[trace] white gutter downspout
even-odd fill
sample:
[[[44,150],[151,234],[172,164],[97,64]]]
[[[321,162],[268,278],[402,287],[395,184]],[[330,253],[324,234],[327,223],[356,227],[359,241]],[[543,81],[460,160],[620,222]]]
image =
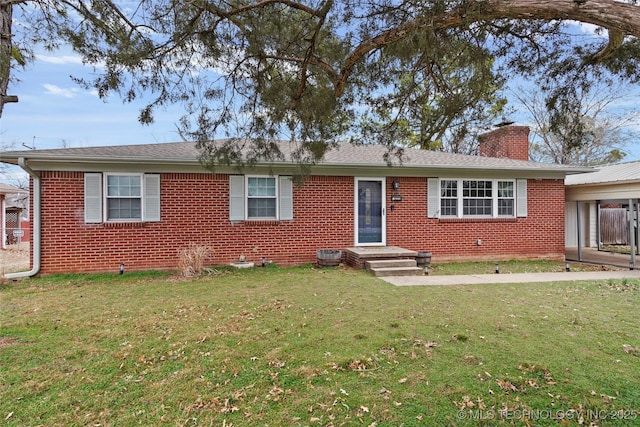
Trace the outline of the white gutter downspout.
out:
[[[32,232],[31,241],[33,257],[33,265],[30,271],[5,274],[5,279],[14,279],[34,276],[40,271],[41,261],[41,188],[40,175],[28,166],[25,158],[21,157],[18,160],[19,166],[27,172],[33,178],[32,225]]]

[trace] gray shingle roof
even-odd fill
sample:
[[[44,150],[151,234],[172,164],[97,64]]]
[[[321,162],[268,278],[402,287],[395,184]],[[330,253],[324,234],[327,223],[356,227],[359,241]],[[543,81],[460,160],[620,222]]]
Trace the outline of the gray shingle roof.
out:
[[[6,159],[22,157],[34,159],[50,159],[51,161],[68,160],[86,160],[91,159],[100,160],[115,159],[146,160],[150,161],[157,160],[197,161],[197,151],[194,143],[182,142],[176,143],[167,143],[132,145],[122,145],[95,147],[86,147],[51,149],[16,151],[11,151],[0,153],[0,157],[4,162]]]
[[[194,142],[175,142],[154,144],[52,149],[17,151],[0,153],[0,161],[17,164],[19,157],[49,162],[76,162],[85,161],[135,163],[198,164],[199,153]],[[406,148],[401,162],[396,156],[390,159],[393,165],[401,165],[406,168],[430,168],[473,169],[484,170],[499,169],[563,173],[569,174],[585,172],[592,169],[564,165],[548,164],[501,158],[484,157]],[[320,165],[328,167],[388,167],[384,157],[388,150],[386,146],[373,144],[357,145],[342,143],[327,153]],[[270,162],[269,165],[291,164],[290,155],[293,148],[286,142],[280,142],[280,146],[287,159],[285,162]]]
[[[568,176],[565,182],[567,186],[578,185],[600,184],[611,183],[636,182],[640,182],[640,161],[635,161],[633,162],[623,163],[598,167],[595,171],[591,173]]]

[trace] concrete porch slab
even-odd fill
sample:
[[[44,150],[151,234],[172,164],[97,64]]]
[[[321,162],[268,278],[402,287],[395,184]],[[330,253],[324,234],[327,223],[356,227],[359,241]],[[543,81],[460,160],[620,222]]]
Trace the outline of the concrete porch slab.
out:
[[[350,252],[357,256],[369,258],[394,257],[400,257],[404,256],[408,258],[415,257],[419,254],[415,251],[408,250],[397,246],[373,246],[369,247],[365,246],[346,248],[345,251]]]
[[[347,264],[356,268],[364,268],[365,262],[370,260],[393,259],[414,259],[418,256],[418,252],[409,250],[395,246],[372,246],[370,247],[361,246],[357,247],[344,248]]]

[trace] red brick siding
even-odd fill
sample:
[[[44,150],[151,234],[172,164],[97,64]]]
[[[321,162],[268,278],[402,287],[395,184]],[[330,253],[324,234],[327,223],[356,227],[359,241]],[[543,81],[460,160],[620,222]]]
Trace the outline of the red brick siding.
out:
[[[485,157],[508,158],[527,161],[529,157],[529,144],[528,137],[530,130],[528,126],[505,126],[483,134],[479,136],[479,155]]]
[[[84,173],[68,172],[42,172],[42,252],[41,273],[118,271],[120,263],[125,263],[126,271],[152,269],[175,269],[178,265],[178,251],[192,243],[213,246],[214,252],[210,264],[221,265],[237,260],[240,255],[245,255],[247,260],[259,263],[262,257],[281,265],[292,265],[316,261],[316,249],[338,249],[352,246],[354,242],[354,178],[349,176],[333,177],[313,176],[299,188],[294,186],[294,221],[254,221],[231,223],[228,218],[229,174],[161,173],[161,222],[113,224],[84,224]],[[530,180],[528,184],[528,217],[507,220],[451,221],[427,218],[427,178],[399,178],[402,202],[391,203],[391,179],[387,179],[387,243],[418,251],[432,251],[434,262],[452,259],[488,259],[522,257],[564,257],[564,188],[562,180]],[[476,244],[477,238],[483,240],[481,247]]]
[[[245,255],[248,261],[260,262],[262,257],[281,265],[293,265],[316,260],[315,250],[323,248],[343,248],[353,244],[353,177],[312,177],[301,190],[294,186],[294,221],[254,221],[231,223],[229,219],[229,175],[170,173],[161,174],[161,222],[85,224],[83,208],[84,181],[82,173],[62,172],[42,172],[42,273],[117,271],[121,262],[127,270],[158,269],[175,269],[178,264],[178,251],[192,243],[212,246],[214,250],[211,264],[224,264],[238,260],[240,255]]]
[[[400,246],[407,249],[432,252],[434,262],[456,260],[484,260],[522,258],[542,258],[564,259],[564,180],[528,180],[528,216],[523,218],[487,219],[447,219],[427,218],[425,211],[427,202],[426,180],[422,178],[400,178],[400,185],[403,201],[394,203],[394,210],[388,210],[387,225],[387,244]],[[390,195],[387,202],[391,206]],[[481,245],[476,244],[481,239]]]

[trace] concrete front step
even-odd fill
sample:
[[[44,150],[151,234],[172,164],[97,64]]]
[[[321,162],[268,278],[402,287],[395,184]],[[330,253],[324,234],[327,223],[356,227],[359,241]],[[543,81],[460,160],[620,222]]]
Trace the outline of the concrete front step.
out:
[[[370,270],[374,268],[379,268],[402,267],[416,267],[417,265],[415,259],[407,259],[398,258],[394,259],[369,260],[365,262],[365,269]]]
[[[409,276],[419,276],[423,275],[424,269],[417,267],[388,267],[384,268],[373,268],[368,270],[376,277]]]
[[[414,259],[418,256],[418,252],[413,251],[394,246],[387,246],[383,247],[357,247],[345,248],[344,251],[347,265],[352,267],[365,269],[365,261],[396,259]]]
[[[387,259],[385,260],[370,260],[365,262],[365,269],[378,277],[405,276],[415,276],[423,274],[423,269],[418,267],[414,259]]]

